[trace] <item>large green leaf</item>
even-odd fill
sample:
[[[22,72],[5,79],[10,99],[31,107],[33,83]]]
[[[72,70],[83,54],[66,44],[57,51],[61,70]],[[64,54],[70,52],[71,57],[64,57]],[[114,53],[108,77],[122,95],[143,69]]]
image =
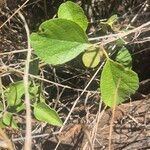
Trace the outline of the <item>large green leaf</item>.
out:
[[[53,20],[49,20],[41,24],[40,29],[39,27],[39,32],[31,34],[31,42],[32,46],[35,50],[35,52],[41,59],[47,63],[55,65],[64,63],[71,60],[77,56],[87,48],[88,48],[90,44],[89,45],[88,39],[86,35],[80,26],[73,22],[69,20],[63,19],[51,19]]]
[[[106,105],[112,107],[125,101],[127,97],[128,97],[136,91],[138,87],[139,82],[138,77],[136,73],[129,69],[127,69],[118,63],[108,59],[104,67],[101,75],[100,86],[102,99]]]
[[[9,88],[8,93],[6,93],[7,98],[7,102],[9,106],[13,106],[17,105],[21,103],[21,97],[23,96],[24,92],[24,86],[23,81],[17,81],[19,82],[12,83]]]
[[[81,29],[82,27],[85,32],[86,30],[88,25],[88,21],[87,18],[84,13],[83,9],[77,4],[70,1],[68,1],[60,5],[59,9],[58,10],[58,17],[60,18],[67,19],[73,21],[79,25],[81,26]]]
[[[38,120],[49,123],[49,124],[58,126],[62,126],[62,122],[60,118],[59,117],[59,116],[55,110],[49,107],[49,106],[42,102],[39,103],[34,106],[34,115]]]

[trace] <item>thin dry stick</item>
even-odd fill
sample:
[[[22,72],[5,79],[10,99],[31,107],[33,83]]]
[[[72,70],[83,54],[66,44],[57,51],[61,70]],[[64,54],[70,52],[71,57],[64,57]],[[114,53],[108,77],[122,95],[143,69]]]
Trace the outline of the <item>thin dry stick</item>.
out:
[[[86,135],[88,142],[90,150],[94,150],[94,145],[92,143],[91,136],[90,132],[86,129],[83,129],[85,135]]]
[[[49,133],[44,133],[46,134],[33,135],[32,134],[32,139],[41,138],[42,138],[46,137],[50,135]],[[25,137],[20,137],[12,139],[13,142],[16,142],[23,141],[27,138]]]
[[[140,15],[142,10],[144,10],[144,7],[145,9],[147,2],[148,4],[147,0],[146,0],[144,4],[142,4],[142,6],[138,12],[133,18],[129,24],[128,25],[126,29],[130,29],[128,28],[132,25],[130,24],[133,24],[134,21],[135,23],[135,21],[139,15]]]
[[[29,90],[28,86],[29,80],[29,74],[28,76],[29,70],[29,65],[31,57],[31,52],[32,52],[30,43],[29,34],[30,36],[29,28],[26,21],[24,17],[21,13],[22,12],[18,12],[19,15],[22,20],[23,20],[25,29],[26,30],[27,38],[28,48],[27,57],[25,65],[24,76],[24,80],[25,96],[26,112],[26,136],[24,148],[26,150],[31,150],[32,148],[32,138],[31,129],[32,131],[31,114],[30,101]]]
[[[112,116],[110,124],[110,128],[109,137],[108,149],[111,150],[112,138],[113,124],[115,115],[116,103],[117,93],[121,80],[120,78],[119,78],[116,88],[114,96],[114,101],[112,111]]]
[[[27,52],[29,50],[27,49],[24,49],[20,50],[16,50],[8,52],[0,53],[0,56],[13,54],[18,53]]]
[[[105,62],[103,62],[99,67],[88,83],[84,89],[75,101],[69,113],[68,114],[68,115],[65,120],[62,127],[60,129],[56,134],[60,133],[60,131],[61,133],[65,125],[69,119],[74,109],[82,95],[84,94],[86,90],[89,86],[95,77],[101,69]],[[58,146],[56,147],[58,147],[60,143],[56,145]],[[54,149],[57,150],[57,148]]]
[[[140,31],[144,28],[150,25],[150,21],[149,21],[145,23],[140,26],[135,28],[135,29],[127,31],[127,32],[120,33],[115,37],[111,39],[111,38],[103,42],[103,45],[105,45],[109,43],[113,42],[119,39],[129,35],[133,33],[139,32]]]
[[[13,13],[0,27],[0,29],[11,19],[25,6],[29,0],[27,0]]]
[[[70,116],[72,113],[75,107],[78,102],[78,101],[85,92],[86,90],[89,86],[95,77],[101,69],[104,63],[104,61],[100,66],[95,73],[86,86],[79,96],[75,101],[69,113],[64,122],[62,127],[60,128],[59,133],[62,131],[65,125],[70,117]]]
[[[71,90],[82,92],[83,90],[84,89],[79,89],[71,87],[67,85],[65,85],[51,81],[37,76],[33,75],[28,73],[29,76],[31,77],[42,81],[45,82],[52,84],[56,86],[63,87],[61,88],[73,89]],[[25,75],[23,74],[25,73],[21,71],[10,67],[9,66],[5,66],[2,68],[7,69],[11,72],[11,71],[14,72],[21,74]],[[86,90],[83,92],[89,92],[93,94],[100,93],[97,91],[92,91]]]
[[[106,107],[104,108],[102,112],[100,112],[101,110],[102,105],[102,101],[100,101],[99,108],[98,112],[97,113],[95,121],[96,123],[93,128],[91,135],[92,143],[92,144],[94,148],[94,144],[95,140],[98,127],[98,126],[100,119],[103,115],[106,109]],[[84,150],[86,150],[88,145],[88,142],[90,141],[88,141],[84,144],[83,149]]]
[[[100,40],[101,40],[108,39],[103,42],[103,45],[105,45],[112,42],[116,41],[117,39],[122,38],[132,33],[135,33],[150,25],[150,21],[149,21],[145,23],[140,26],[126,32],[120,32],[116,34],[107,35],[98,37],[90,38],[89,37],[89,41]]]
[[[5,102],[4,93],[2,85],[2,80],[0,75],[0,91],[3,104],[3,111],[5,112],[6,111],[6,107]]]
[[[111,150],[112,139],[113,125],[115,114],[115,107],[116,109],[115,105],[112,109],[112,115],[110,123],[109,139],[108,148],[110,150]]]
[[[106,105],[102,111],[101,110],[102,104],[102,100],[101,100],[98,113],[97,112],[96,120],[96,124],[93,129],[92,134],[92,138],[93,142],[92,143],[94,144],[96,138],[97,130],[98,132],[98,127],[100,120],[104,114],[105,111],[107,106]],[[101,112],[100,113],[100,111],[101,111]]]
[[[10,139],[6,140],[3,138],[1,138],[0,143],[0,149],[3,148],[11,150],[15,150],[12,148],[13,149],[8,148],[10,147],[10,144],[12,145],[12,143],[9,143],[11,144],[7,143],[12,141],[8,140]],[[49,136],[49,133],[45,133],[47,134],[32,135],[32,139],[40,138],[44,138]],[[19,142],[25,141],[26,138],[24,137],[20,137],[16,138],[14,138],[13,137],[12,142]],[[0,133],[1,137],[5,137],[3,136],[2,135],[2,134],[6,134],[2,131],[1,133],[2,128],[1,130],[0,128]]]

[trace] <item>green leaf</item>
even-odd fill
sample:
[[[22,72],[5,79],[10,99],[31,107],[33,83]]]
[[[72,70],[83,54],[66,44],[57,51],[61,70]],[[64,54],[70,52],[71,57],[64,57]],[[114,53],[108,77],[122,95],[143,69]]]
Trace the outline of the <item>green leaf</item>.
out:
[[[117,22],[118,18],[118,16],[117,15],[113,15],[105,22],[101,22],[102,25],[106,25],[110,26],[112,30],[114,30],[113,25]]]
[[[101,95],[102,99],[106,105],[112,107],[121,103],[125,101],[127,97],[131,96],[130,95],[135,93],[135,92],[138,88],[139,82],[137,74],[131,70],[127,69],[118,63],[108,59],[102,71],[101,77],[100,84]]]
[[[5,128],[6,126],[3,122],[3,120],[4,119],[0,118],[0,128]]]
[[[62,126],[62,122],[60,118],[59,117],[59,116],[55,110],[49,107],[49,106],[42,102],[39,103],[34,106],[34,115],[36,118],[37,119],[41,121],[46,122],[52,125],[58,126]]]
[[[86,31],[88,24],[88,22],[87,18],[84,13],[83,9],[77,4],[73,2],[69,1],[66,2],[60,5],[60,6],[58,10],[58,17],[61,18],[70,20],[76,23],[85,31]]]
[[[98,48],[98,50],[94,47],[93,47],[89,49],[83,54],[82,59],[83,62],[86,67],[92,68],[96,67],[99,63],[101,58],[103,55],[101,52],[101,50],[100,52]]]
[[[131,55],[128,50],[124,45],[118,52],[116,57],[115,60],[120,63],[124,66],[128,68],[131,68],[132,66],[132,59]]]
[[[39,85],[37,84],[38,85],[34,84],[31,84],[29,88],[30,100],[31,98],[31,100],[36,98],[38,94],[39,90]]]
[[[16,122],[13,118],[13,115],[11,113],[7,112],[6,112],[3,117],[3,123],[8,126],[12,126],[10,127],[17,129],[18,127]]]
[[[116,15],[112,15],[107,21],[106,23],[112,28],[113,28],[113,24],[117,22],[118,18],[118,16]]]
[[[121,47],[125,45],[126,43],[124,39],[120,38],[117,40],[116,41],[116,45],[119,47]]]
[[[21,103],[21,104],[16,106],[15,110],[15,114],[17,111],[17,113],[23,110],[25,110],[25,103]]]
[[[41,24],[40,28],[40,31],[36,33],[32,33],[31,36],[31,42],[32,46],[35,50],[35,52],[41,59],[47,63],[55,65],[60,64],[62,64],[71,60],[77,56],[86,49],[90,46],[88,39],[86,35],[80,26],[73,22],[69,20],[63,19],[51,19],[53,20],[49,20]]]
[[[25,110],[25,103],[21,102],[20,104],[8,107],[8,109],[7,110],[12,113],[17,113],[23,110]]]
[[[7,102],[9,106],[12,106],[17,105],[21,103],[21,97],[23,96],[24,92],[24,86],[23,81],[19,81],[19,82],[12,83],[9,88],[8,92],[6,96],[7,96]]]

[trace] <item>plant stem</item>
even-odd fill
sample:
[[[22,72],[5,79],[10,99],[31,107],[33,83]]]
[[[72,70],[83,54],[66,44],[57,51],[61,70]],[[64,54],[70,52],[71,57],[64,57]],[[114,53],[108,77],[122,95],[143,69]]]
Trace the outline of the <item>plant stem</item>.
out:
[[[101,50],[102,50],[106,58],[109,59],[109,57],[106,51],[102,45],[99,45],[100,49]]]

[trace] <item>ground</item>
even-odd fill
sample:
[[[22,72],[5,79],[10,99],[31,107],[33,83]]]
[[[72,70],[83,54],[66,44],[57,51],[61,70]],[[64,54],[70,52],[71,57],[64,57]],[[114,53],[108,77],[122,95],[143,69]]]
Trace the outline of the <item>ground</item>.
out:
[[[42,85],[42,91],[46,99],[47,104],[56,109],[63,120],[65,120],[72,108],[75,102],[77,103],[61,133],[57,134],[60,128],[51,126],[45,123],[37,121],[33,118],[32,122],[33,126],[32,130],[33,136],[33,149],[53,150],[56,149],[72,150],[77,149],[91,150],[108,149],[111,145],[111,149],[120,150],[141,150],[150,149],[150,50],[149,46],[150,42],[150,18],[150,2],[145,0],[121,0],[120,2],[113,0],[100,1],[96,0],[82,1],[78,0],[77,2],[84,10],[90,22],[87,32],[90,38],[100,36],[98,20],[110,18],[109,17],[114,14],[118,14],[119,18],[119,27],[122,28],[131,24],[132,29],[149,23],[147,26],[141,27],[138,31],[126,36],[127,45],[126,46],[132,55],[133,61],[133,70],[138,73],[140,81],[139,88],[136,93],[129,98],[125,103],[116,107],[114,119],[112,122],[112,109],[106,108],[100,99],[98,90],[100,73],[95,74],[97,68],[93,69],[88,69],[84,67],[79,58],[61,66],[53,66],[41,63],[39,67],[40,71],[39,74],[41,78],[39,81]],[[30,30],[30,32],[37,31],[39,24],[45,20],[53,18],[56,14],[59,6],[64,0],[31,0],[23,6],[24,0],[15,0],[13,1],[7,0],[5,5],[0,5],[1,9],[0,22],[0,79],[1,89],[5,89],[10,83],[21,80],[23,76],[19,71],[23,71],[24,63],[26,59],[27,43],[26,32],[24,28],[24,24],[18,13],[14,14],[21,7],[20,12],[26,20]],[[8,126],[4,131],[12,141],[16,149],[21,150],[24,144],[25,128],[25,113],[23,112],[17,116],[19,123],[19,130],[16,130]],[[84,89],[94,75],[96,75],[85,92]],[[3,138],[2,137],[0,147],[7,147]],[[111,144],[109,142],[110,135],[112,140]],[[52,80],[55,84],[51,84]],[[1,101],[3,98],[1,93],[1,95]],[[8,69],[8,67],[15,70]],[[109,46],[114,43],[110,43]]]

